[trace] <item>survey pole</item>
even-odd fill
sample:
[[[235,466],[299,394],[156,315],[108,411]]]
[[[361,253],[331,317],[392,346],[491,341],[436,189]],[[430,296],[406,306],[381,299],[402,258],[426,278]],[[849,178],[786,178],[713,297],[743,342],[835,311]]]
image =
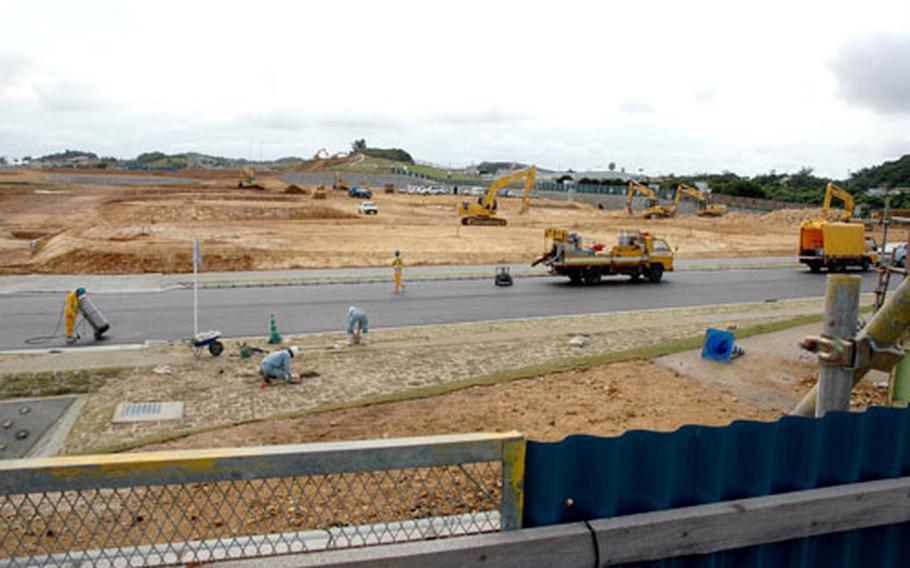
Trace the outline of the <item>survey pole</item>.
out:
[[[201,253],[199,239],[194,239],[193,252],[194,288],[193,319],[193,334],[194,340],[198,333],[198,271],[201,260]]]

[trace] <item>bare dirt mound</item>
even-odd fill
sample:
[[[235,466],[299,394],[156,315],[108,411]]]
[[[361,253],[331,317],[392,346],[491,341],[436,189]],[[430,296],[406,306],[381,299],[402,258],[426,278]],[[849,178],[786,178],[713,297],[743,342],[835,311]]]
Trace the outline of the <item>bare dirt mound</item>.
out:
[[[199,221],[229,222],[234,221],[305,220],[346,219],[356,218],[355,214],[342,211],[328,206],[308,204],[301,205],[279,204],[253,204],[246,200],[237,203],[225,201],[218,203],[194,204],[188,205],[184,203],[142,204],[132,207],[118,220],[133,223],[169,223]]]
[[[103,274],[146,273],[184,273],[192,263],[191,251],[174,250],[173,247],[148,247],[145,254],[139,255],[132,251],[113,251],[108,246],[108,250],[97,250],[89,248],[76,248],[47,260],[31,265],[32,271],[41,273],[64,274],[92,273]],[[206,270],[212,271],[255,270],[255,257],[249,252],[239,252],[233,251],[227,254],[218,252],[208,252],[205,257]]]

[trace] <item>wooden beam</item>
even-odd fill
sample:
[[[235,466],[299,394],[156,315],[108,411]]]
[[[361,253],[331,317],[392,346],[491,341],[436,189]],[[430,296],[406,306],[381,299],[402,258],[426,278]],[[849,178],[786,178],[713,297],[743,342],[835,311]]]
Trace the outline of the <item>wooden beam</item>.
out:
[[[591,521],[597,539],[601,566],[662,559],[691,554],[703,554],[753,545],[778,542],[797,538],[910,521],[910,477],[905,477],[789,493]],[[522,566],[551,566],[555,568],[591,567],[596,562],[591,532],[583,523],[570,524],[485,535],[251,560],[221,563],[216,565],[231,568],[316,566],[342,568],[390,567],[415,568],[419,566],[507,568]]]
[[[754,545],[778,542],[797,538],[910,521],[910,477],[837,486],[658,512],[638,514],[590,522],[597,535],[603,565],[654,560],[692,554],[702,554]]]
[[[567,568],[590,568],[596,564],[591,532],[582,522],[540,528],[466,537],[314,553],[217,563],[213,565],[225,568],[295,568],[312,567],[353,568],[378,567],[399,568],[461,568],[467,566],[482,566],[486,568],[512,568],[532,566]]]

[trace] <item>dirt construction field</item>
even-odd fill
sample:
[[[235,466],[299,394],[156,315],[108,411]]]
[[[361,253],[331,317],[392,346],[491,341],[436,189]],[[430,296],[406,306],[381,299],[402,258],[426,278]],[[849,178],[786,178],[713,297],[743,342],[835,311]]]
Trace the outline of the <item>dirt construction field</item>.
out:
[[[648,221],[621,211],[602,211],[589,204],[541,199],[534,200],[529,214],[518,215],[520,199],[500,198],[500,216],[508,220],[508,227],[464,227],[459,224],[454,210],[461,196],[423,196],[381,193],[381,188],[373,188],[379,215],[363,216],[356,213],[360,201],[329,189],[328,200],[314,200],[310,194],[287,193],[287,184],[276,177],[259,179],[265,190],[237,189],[237,173],[225,170],[180,171],[179,178],[162,178],[159,185],[127,185],[127,172],[90,171],[91,185],[48,180],[86,181],[71,169],[61,173],[38,171],[0,171],[0,274],[43,273],[178,273],[191,271],[191,243],[194,237],[203,241],[205,271],[383,266],[394,248],[402,248],[410,265],[530,262],[542,252],[544,228],[555,226],[577,231],[591,242],[614,243],[621,230],[648,229],[668,239],[682,257],[792,255],[798,223],[806,211],[781,211],[762,216],[733,212],[722,218],[699,218],[692,215]],[[97,184],[105,175],[112,183]],[[33,255],[29,244],[38,241]]]

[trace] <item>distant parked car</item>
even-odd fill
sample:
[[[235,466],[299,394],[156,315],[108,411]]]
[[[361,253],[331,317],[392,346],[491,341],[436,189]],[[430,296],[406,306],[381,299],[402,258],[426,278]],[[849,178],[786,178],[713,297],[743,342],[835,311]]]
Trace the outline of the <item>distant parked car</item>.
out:
[[[349,188],[348,193],[349,197],[356,198],[372,198],[372,192],[367,188],[365,188],[354,185]]]
[[[370,215],[378,215],[378,208],[375,203],[369,201],[365,201],[360,204],[358,211],[359,214]]]

